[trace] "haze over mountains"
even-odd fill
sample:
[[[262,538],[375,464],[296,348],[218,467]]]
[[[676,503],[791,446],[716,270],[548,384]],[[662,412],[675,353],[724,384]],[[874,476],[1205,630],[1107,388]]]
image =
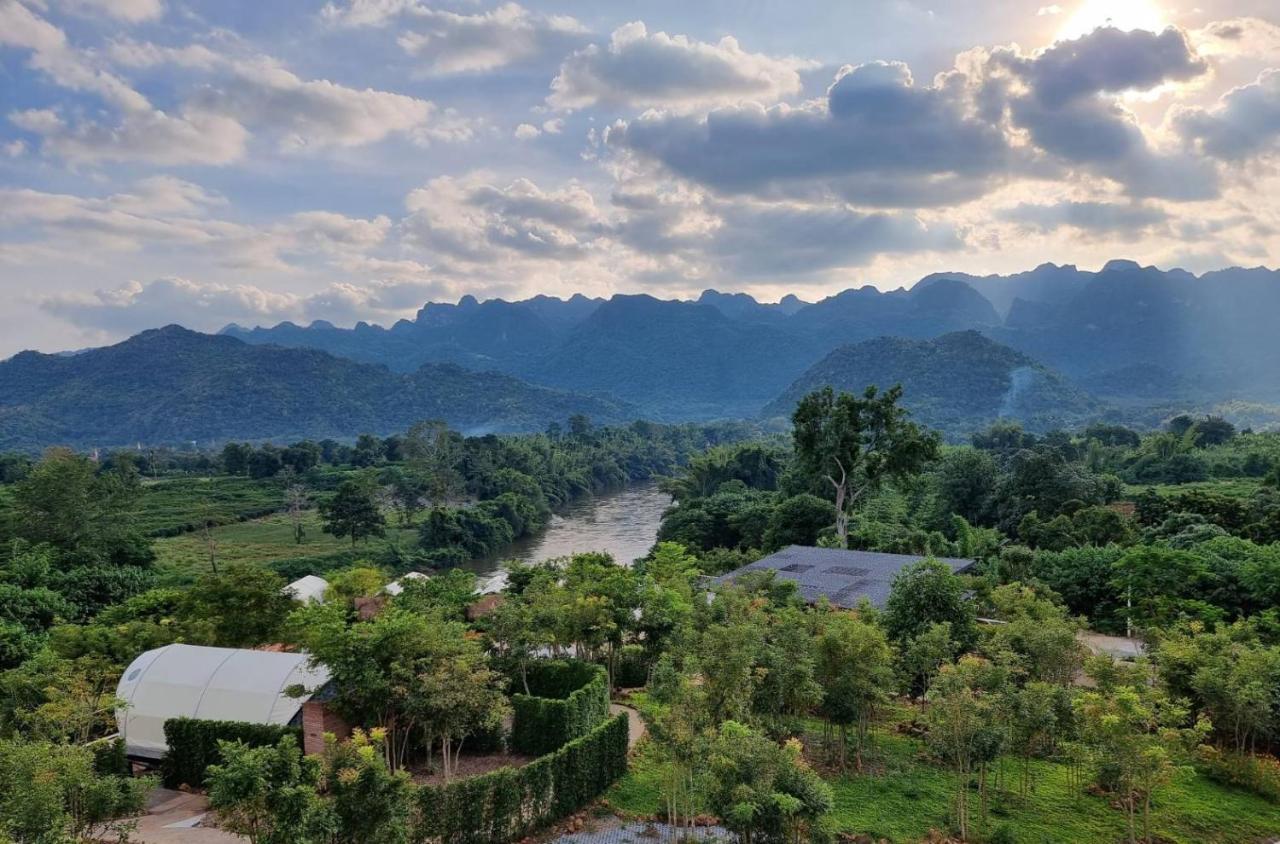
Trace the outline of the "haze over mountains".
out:
[[[1199,276],[1113,260],[1097,273],[1048,264],[1011,276],[930,275],[908,289],[857,288],[808,304],[791,295],[775,305],[748,296],[707,291],[695,301],[661,300],[645,295],[476,301],[425,305],[415,318],[385,328],[363,324],[346,330],[325,323],[249,328],[229,325],[219,338],[171,328],[70,357],[23,353],[0,365],[0,447],[32,447],[61,441],[89,444],[301,436],[352,436],[364,430],[390,432],[429,415],[471,431],[536,429],[580,411],[602,422],[641,417],[668,421],[785,416],[803,391],[828,383],[846,389],[903,382],[908,405],[926,422],[957,438],[1004,416],[1038,431],[1103,417],[1147,426],[1176,411],[1204,411],[1221,402],[1280,403],[1280,344],[1274,333],[1280,310],[1280,271],[1235,268]]]

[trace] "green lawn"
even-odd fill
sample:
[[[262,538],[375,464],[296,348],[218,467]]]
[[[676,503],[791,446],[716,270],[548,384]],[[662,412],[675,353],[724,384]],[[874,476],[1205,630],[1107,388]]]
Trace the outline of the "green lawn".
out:
[[[352,545],[349,539],[338,539],[322,532],[318,513],[312,509],[304,514],[305,538],[301,544],[295,542],[292,523],[285,513],[214,528],[212,532],[216,543],[216,558],[219,565],[242,563],[267,566],[282,561],[306,557],[322,562],[327,558],[345,562],[354,554],[375,556],[389,543],[400,543],[408,550],[416,543],[416,528],[388,527],[385,538],[375,538]],[[209,569],[208,545],[201,531],[156,540],[157,563],[163,582],[175,584],[188,583]],[[388,516],[388,524],[397,524]]]
[[[829,777],[835,799],[833,818],[838,831],[901,842],[920,842],[931,830],[947,828],[955,776],[921,757],[921,741],[881,729],[875,736],[874,773]],[[993,800],[988,829],[1006,826],[1014,841],[1024,844],[1116,844],[1125,840],[1125,815],[1103,798],[1087,794],[1069,785],[1067,766],[1048,762],[1036,762],[1037,791],[1024,806],[1015,795]],[[1190,771],[1160,792],[1152,818],[1152,831],[1157,840],[1182,844],[1251,844],[1280,834],[1280,807],[1248,792],[1222,787]],[[651,815],[661,811],[658,771],[646,760],[642,746],[630,772],[606,795],[611,807],[624,814]],[[1008,783],[1016,782],[1015,762],[1009,759],[1006,770]],[[977,827],[977,793],[971,798]]]

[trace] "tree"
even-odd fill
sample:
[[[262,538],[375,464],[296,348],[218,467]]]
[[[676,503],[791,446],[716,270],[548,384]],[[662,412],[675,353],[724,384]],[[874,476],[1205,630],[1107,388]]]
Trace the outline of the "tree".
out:
[[[53,844],[57,842],[89,843],[107,840],[126,842],[137,822],[130,819],[143,811],[147,795],[156,783],[154,778],[100,774],[95,771],[93,751],[88,747],[8,740],[0,742],[0,838],[18,844]]]
[[[945,564],[933,559],[926,559],[902,569],[893,579],[889,596],[885,604],[883,618],[884,627],[891,640],[900,644],[905,643],[940,621],[951,624],[950,634],[962,650],[970,650],[977,638],[974,606],[966,597],[964,584]]]
[[[461,445],[457,435],[449,429],[445,422],[436,420],[416,422],[406,434],[401,444],[401,450],[404,455],[411,474],[425,482],[427,495],[433,509],[440,509],[461,484],[461,477],[457,469],[462,457]]]
[[[464,624],[410,611],[391,605],[368,621],[350,622],[347,608],[329,603],[309,605],[296,610],[289,620],[294,639],[311,655],[313,662],[326,666],[335,690],[334,706],[351,724],[382,729],[386,735],[382,748],[389,768],[400,770],[419,730],[430,728],[429,720],[436,716],[423,681],[452,659],[467,658],[479,645],[467,639]]]
[[[292,528],[293,537],[296,544],[302,544],[305,538],[305,513],[310,504],[309,492],[305,484],[296,480],[286,487],[284,495],[285,506]]]
[[[795,544],[809,546],[816,545],[822,532],[832,528],[831,503],[817,496],[805,493],[784,499],[769,514],[768,525],[763,537],[763,546],[767,549],[776,549]]]
[[[209,766],[206,774],[210,807],[215,810],[224,829],[247,838],[251,844],[308,844],[332,829],[331,819],[327,817],[316,790],[321,776],[320,760],[302,755],[293,736],[284,736],[277,745],[252,747],[241,742],[219,742],[220,764]]]
[[[738,722],[729,721],[721,724],[711,748],[710,764],[712,781],[708,802],[727,828],[738,835],[743,844],[766,841],[807,840],[819,827],[834,804],[831,788],[803,762],[799,742],[793,741],[781,746]]]
[[[286,617],[294,607],[292,597],[284,591],[286,586],[284,579],[270,570],[255,565],[238,564],[227,567],[222,573],[211,573],[201,577],[189,594],[187,615],[192,621],[208,623],[213,636],[213,644],[232,648],[254,647],[279,640]]]
[[[358,540],[373,536],[382,536],[385,531],[385,519],[378,501],[375,487],[366,479],[351,479],[342,482],[334,496],[319,505],[324,531],[337,537],[350,536],[354,548]]]
[[[839,763],[842,769],[847,765],[847,730],[851,724],[855,729],[855,757],[857,769],[862,770],[864,751],[871,726],[881,706],[888,700],[893,681],[892,654],[885,633],[878,627],[848,613],[834,613],[821,620],[816,640],[817,663],[816,677],[822,692],[821,709],[829,724],[839,726]]]
[[[798,719],[823,700],[823,689],[815,678],[816,662],[815,646],[810,619],[805,612],[797,608],[785,607],[770,616],[764,632],[764,639],[755,672],[761,676],[756,686],[753,712],[766,718],[766,725],[774,735],[793,733],[798,729]]]
[[[969,791],[971,778],[976,772],[979,781],[980,813],[985,818],[986,776],[988,765],[998,758],[1007,740],[1007,734],[997,711],[1001,675],[984,660],[969,654],[953,664],[944,665],[932,683],[926,696],[929,705],[926,713],[929,725],[928,742],[935,753],[950,764],[956,774],[956,790],[953,803],[960,839],[968,839],[970,814]]]
[[[506,679],[489,668],[478,649],[468,646],[446,659],[438,661],[419,676],[425,708],[423,718],[429,736],[433,736],[440,742],[444,777],[446,782],[457,772],[458,757],[467,736],[498,730],[511,708],[502,692]]]
[[[712,725],[701,684],[678,670],[671,654],[663,654],[656,663],[647,695],[638,700],[638,707],[646,725],[654,761],[661,773],[659,787],[665,804],[668,823],[674,827],[682,827],[691,836],[697,808],[696,797],[706,789],[702,780],[712,734]]]
[[[943,455],[936,472],[941,510],[959,515],[973,525],[990,525],[994,518],[994,495],[998,480],[998,467],[990,452],[971,448],[962,448],[949,451]]]
[[[844,392],[837,396],[829,386],[802,398],[793,415],[795,454],[801,470],[812,477],[829,483],[834,493],[836,533],[841,547],[847,547],[849,517],[864,495],[877,489],[885,480],[904,478],[916,473],[937,456],[939,447],[936,435],[925,432],[908,419],[908,412],[898,404],[902,391],[900,385],[881,393],[873,386],[868,388],[860,399]]]
[[[229,442],[224,447],[221,454],[221,460],[224,473],[231,475],[248,475],[250,457],[253,451],[252,446],[244,443]]]
[[[1075,706],[1082,740],[1097,765],[1109,770],[1113,789],[1126,812],[1129,843],[1138,842],[1137,819],[1141,812],[1143,841],[1150,841],[1149,822],[1153,794],[1176,774],[1179,762],[1188,758],[1190,751],[1209,730],[1208,721],[1200,720],[1191,728],[1182,727],[1188,717],[1185,708],[1167,698],[1160,687],[1150,682],[1149,670],[1143,665],[1117,672],[1117,668],[1108,657],[1090,660],[1089,672],[1098,684],[1097,691],[1086,691],[1076,699]]]
[[[351,567],[329,575],[325,600],[351,607],[356,599],[374,596],[381,592],[387,582],[387,578],[381,570],[371,565],[366,561],[359,561]]]

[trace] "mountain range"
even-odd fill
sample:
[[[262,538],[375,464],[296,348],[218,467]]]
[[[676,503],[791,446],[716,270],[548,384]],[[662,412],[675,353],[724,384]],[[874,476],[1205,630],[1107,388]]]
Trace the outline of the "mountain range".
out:
[[[539,429],[580,412],[604,423],[636,418],[638,410],[618,402],[534,386],[502,374],[470,371],[453,364],[425,364],[411,373],[394,373],[383,366],[356,362],[315,350],[249,345],[231,337],[207,335],[171,326],[147,331],[116,345],[67,356],[24,352],[0,364],[0,449],[34,450],[54,443],[80,447],[188,443],[211,444],[231,439],[287,441],[302,438],[350,438],[363,431],[384,435],[405,430],[421,419],[445,419],[452,427],[470,433]]]
[[[171,328],[144,334],[118,345],[68,356],[23,353],[0,365],[0,447],[60,441],[178,441],[233,437],[350,436],[364,430],[389,431],[417,418],[435,415],[469,431],[536,428],[580,411],[604,422],[639,416],[664,421],[783,416],[799,390],[826,382],[851,389],[902,381],[919,416],[955,437],[999,416],[1010,416],[1037,430],[1096,417],[1151,425],[1174,412],[1204,410],[1226,402],[1280,403],[1280,344],[1273,335],[1280,312],[1280,271],[1232,268],[1199,276],[1116,259],[1095,272],[1051,264],[1004,277],[938,273],[891,292],[863,285],[811,303],[789,295],[776,304],[710,289],[691,302],[636,295],[480,301],[468,295],[455,304],[428,303],[412,318],[391,325],[226,327],[216,339]],[[192,363],[160,359],[147,347],[164,341],[183,346]]]

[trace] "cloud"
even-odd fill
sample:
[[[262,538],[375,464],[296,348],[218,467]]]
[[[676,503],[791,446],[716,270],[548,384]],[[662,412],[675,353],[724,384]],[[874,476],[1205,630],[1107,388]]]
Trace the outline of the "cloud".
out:
[[[68,124],[52,110],[30,110],[10,115],[12,123],[42,137],[44,150],[73,162],[92,163],[107,161],[140,162],[163,166],[192,165],[223,165],[239,160],[244,156],[249,133],[239,122],[226,116],[193,110],[174,115],[158,110],[127,112],[115,125],[87,119],[75,124]]]
[[[564,260],[582,258],[607,231],[607,225],[591,193],[574,182],[561,189],[545,191],[528,179],[518,179],[505,186],[491,184],[482,173],[460,178],[440,177],[411,192],[405,200],[409,214],[403,222],[406,240],[432,254],[456,261],[479,263],[499,262],[513,257]]]
[[[538,127],[528,123],[521,123],[515,129],[513,135],[518,140],[530,140],[539,136],[542,131]]]
[[[881,256],[905,253],[942,252],[959,249],[964,243],[954,226],[945,222],[929,224],[911,213],[866,213],[843,207],[778,204],[762,206],[728,202],[717,209],[721,221],[704,250],[720,271],[735,277],[766,277],[807,275],[830,269],[865,266]]]
[[[886,207],[917,207],[948,204],[979,196],[1017,169],[1019,156],[996,125],[978,118],[947,85],[916,85],[905,64],[877,62],[841,69],[823,101],[800,106],[744,104],[715,110],[702,117],[650,113],[608,129],[606,143],[657,161],[676,173],[722,192],[811,199],[826,195],[861,204]]]
[[[334,283],[308,295],[279,292],[248,284],[203,283],[180,277],[168,277],[146,282],[131,281],[115,288],[97,290],[90,294],[63,294],[43,298],[39,303],[40,309],[82,328],[118,335],[129,334],[177,321],[196,330],[217,330],[231,323],[254,325],[292,321],[304,324],[319,319],[347,325],[360,320],[386,320],[410,314],[428,300],[455,293],[447,283],[429,281],[407,282]]]
[[[873,62],[840,69],[824,100],[796,106],[743,104],[717,109],[700,116],[651,112],[607,129],[606,146],[723,193],[811,200],[824,196],[869,207],[912,208],[952,206],[978,198],[1014,180],[1028,178],[1060,179],[1073,173],[1117,181],[1133,196],[1195,201],[1218,195],[1218,172],[1206,162],[1176,150],[1161,150],[1114,94],[1192,79],[1206,72],[1207,64],[1193,52],[1180,32],[1171,29],[1159,34],[1104,29],[1029,55],[1013,47],[961,54],[954,70],[940,75],[930,84],[917,84],[907,66],[898,62]]]
[[[164,3],[160,0],[57,0],[57,5],[70,13],[91,16],[105,16],[131,23],[136,23],[158,19],[164,15]]]
[[[1263,72],[1253,83],[1235,88],[1223,95],[1217,104],[1210,108],[1187,108],[1174,113],[1173,123],[1182,137],[1200,153],[1227,161],[1237,161],[1275,151],[1280,143],[1280,70],[1272,69]]]
[[[343,26],[384,26],[395,20],[404,26],[396,41],[406,53],[425,59],[429,71],[441,74],[482,72],[563,52],[582,42],[587,32],[580,22],[570,16],[546,15],[531,11],[511,1],[486,12],[468,14],[436,9],[412,0],[352,0],[345,5],[329,4],[322,10],[322,17],[331,24]]]
[[[1062,201],[1048,204],[1024,203],[997,211],[996,217],[1042,233],[1068,227],[1091,233],[1107,234],[1120,232],[1135,233],[1169,220],[1169,214],[1162,209],[1142,203],[1115,203],[1091,201]]]
[[[1030,87],[1032,96],[1043,106],[1050,109],[1060,108],[1093,95],[1137,90],[1146,91],[1170,81],[1186,81],[1208,72],[1208,63],[1195,54],[1181,31],[1171,27],[1158,34],[1139,30],[1126,31],[1104,26],[1076,40],[1060,42],[1031,56],[1024,56],[1011,49],[1002,49],[992,52],[993,61],[1006,65]]]
[[[136,183],[129,191],[97,198],[20,189],[0,189],[0,225],[34,230],[43,234],[44,242],[82,253],[100,248],[108,251],[177,250],[183,254],[198,253],[224,266],[288,271],[294,267],[292,261],[347,260],[382,244],[393,226],[388,216],[361,219],[326,211],[297,212],[269,225],[250,226],[210,216],[209,211],[222,207],[226,201],[195,184],[170,177],[152,177]]]
[[[642,22],[631,22],[614,31],[607,46],[590,45],[566,57],[552,83],[548,103],[560,109],[578,109],[601,105],[663,108],[671,110],[699,110],[750,99],[770,104],[802,90],[798,70],[813,64],[793,59],[782,59],[743,50],[736,39],[728,35],[713,44],[663,32],[649,33]]]
[[[221,84],[203,88],[190,100],[190,107],[200,112],[231,118],[241,123],[262,128],[279,136],[283,146],[290,148],[359,146],[379,141],[394,133],[408,133],[425,126],[436,108],[431,102],[405,95],[370,89],[355,89],[324,80],[305,80],[268,59],[232,63],[230,78]]]
[[[146,99],[122,80],[104,69],[97,67],[82,53],[71,46],[62,30],[40,17],[16,0],[0,0],[0,44],[31,51],[29,66],[46,74],[59,85],[72,90],[96,93],[112,104],[127,110],[144,110],[150,107]]]
[[[1203,28],[1189,33],[1200,54],[1225,58],[1234,58],[1271,60],[1280,55],[1280,25],[1259,18],[1241,17],[1211,23]]]

